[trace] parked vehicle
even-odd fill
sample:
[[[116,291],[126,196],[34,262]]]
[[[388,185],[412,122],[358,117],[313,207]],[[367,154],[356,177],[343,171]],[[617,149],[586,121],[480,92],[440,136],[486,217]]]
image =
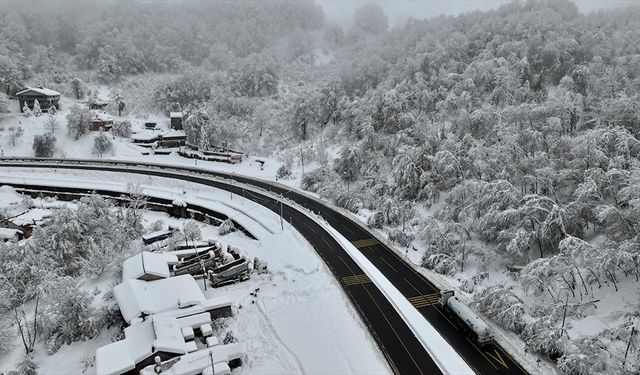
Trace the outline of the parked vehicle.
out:
[[[221,266],[213,270],[208,271],[208,278],[212,286],[216,287],[241,281],[249,280],[249,263],[247,259],[241,256],[241,258]]]

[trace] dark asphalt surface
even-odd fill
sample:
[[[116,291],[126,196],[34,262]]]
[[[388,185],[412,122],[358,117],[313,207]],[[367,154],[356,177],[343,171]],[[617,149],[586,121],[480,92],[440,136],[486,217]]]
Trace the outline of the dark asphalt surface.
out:
[[[439,291],[436,287],[407,263],[394,251],[375,239],[365,228],[333,209],[305,195],[268,182],[233,174],[196,170],[204,176],[212,176],[230,179],[277,193],[319,214],[334,228],[355,245],[426,318],[478,374],[528,374],[499,345],[492,345],[481,348],[466,336],[456,320],[449,317],[437,306],[436,296]],[[394,372],[402,374],[437,374],[441,372],[400,316],[378,288],[368,279],[363,271],[322,227],[289,205],[283,204],[283,215],[308,241],[315,249],[341,284],[373,336]],[[56,161],[55,168],[116,171],[112,165],[119,165],[119,171],[175,178],[177,173],[181,179],[204,184],[227,190],[252,200],[280,214],[280,202],[268,196],[246,191],[241,187],[233,184],[180,174],[181,168],[155,165],[152,169],[146,163],[86,160],[87,163],[106,165],[98,166],[84,165],[67,161]],[[51,168],[52,160],[44,160],[29,167]],[[5,161],[0,166],[24,167],[25,163]],[[191,167],[182,169],[192,171]]]

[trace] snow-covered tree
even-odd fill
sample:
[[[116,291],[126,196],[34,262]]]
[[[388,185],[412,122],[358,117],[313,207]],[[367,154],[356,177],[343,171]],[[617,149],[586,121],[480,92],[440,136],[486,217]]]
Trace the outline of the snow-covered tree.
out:
[[[81,289],[77,281],[68,276],[62,276],[51,281],[46,287],[45,306],[42,318],[45,338],[49,352],[56,352],[59,347],[64,344],[69,344],[75,341],[89,339],[98,334],[101,328],[98,324],[96,311],[91,305],[92,299],[89,293]]]
[[[189,241],[193,244],[195,240],[200,240],[202,237],[201,231],[197,223],[192,220],[188,220],[183,227],[183,231],[186,245],[188,245]]]
[[[26,102],[25,103],[22,109],[23,115],[28,118],[34,115],[34,113],[29,107]]]
[[[234,74],[235,87],[238,92],[249,97],[254,97],[269,96],[275,94],[278,90],[279,78],[277,72],[277,64],[271,56],[264,54],[251,54],[245,58]]]
[[[125,121],[116,121],[113,126],[112,131],[114,135],[119,137],[128,138],[131,136],[132,132],[131,122],[127,120],[123,120]]]
[[[339,158],[334,161],[334,170],[343,180],[348,181],[355,181],[360,175],[360,170],[362,161],[359,149],[355,147],[351,146],[352,147],[346,147],[342,150]]]
[[[202,128],[208,124],[211,119],[207,112],[202,110],[201,110],[191,113],[186,119],[184,123],[184,128],[186,135],[186,141],[188,144],[197,146],[200,145],[202,134]]]
[[[106,151],[107,152],[112,151],[113,147],[113,144],[110,138],[109,138],[101,129],[99,133],[94,140],[93,151],[92,149],[93,154],[98,155],[96,156],[102,157]]]
[[[84,83],[77,77],[74,77],[71,81],[70,83],[71,89],[74,94],[74,95],[78,100],[83,98],[85,95],[85,91],[86,91]]]
[[[147,196],[145,195],[141,185],[137,184],[128,183],[127,186],[126,224],[133,236],[139,235],[142,231],[142,212],[146,207],[148,200]]]
[[[36,99],[34,100],[33,109],[33,115],[37,117],[41,116],[42,114],[42,110],[38,100]]]
[[[55,130],[57,130],[59,126],[59,124],[57,120],[50,112],[48,117],[47,115],[46,123],[45,125],[49,133],[55,134]]]
[[[49,115],[53,116],[54,115],[57,113],[57,108],[56,106],[52,104],[48,109],[47,111]]]
[[[388,28],[388,19],[384,12],[379,5],[371,3],[367,3],[357,8],[353,16],[353,23],[356,28],[366,33],[375,34],[380,34],[386,32]]]
[[[67,123],[67,129],[68,135],[74,139],[74,140],[78,140],[89,131],[91,116],[89,111],[75,104],[71,109],[69,113],[66,117]]]
[[[19,126],[10,131],[10,135],[9,136],[11,145],[15,147],[18,139],[24,134],[24,130],[23,130],[22,126]]]
[[[121,116],[122,112],[126,107],[126,104],[123,92],[120,90],[116,90],[114,97],[114,102],[116,106],[118,112],[118,116]]]
[[[474,297],[474,301],[473,306],[475,307],[486,316],[503,326],[517,333],[521,331],[525,325],[524,317],[525,311],[523,301],[509,288],[503,285],[499,284],[485,289]]]
[[[2,93],[0,93],[0,114],[9,112],[9,102],[6,96]]]
[[[35,135],[34,138],[32,148],[36,157],[52,157],[55,151],[56,137],[51,133],[49,132],[42,135]]]

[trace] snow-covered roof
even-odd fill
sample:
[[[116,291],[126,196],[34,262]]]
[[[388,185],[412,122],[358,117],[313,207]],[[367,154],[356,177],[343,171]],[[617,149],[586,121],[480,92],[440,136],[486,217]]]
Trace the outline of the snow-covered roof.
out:
[[[134,279],[129,279],[113,288],[114,295],[124,319],[129,323],[134,319],[150,315],[163,313],[172,316],[180,316],[189,313],[207,311],[230,306],[230,301],[227,296],[213,299],[207,299],[191,274],[173,277],[148,282]]]
[[[134,140],[138,140],[145,141],[154,140],[159,138],[159,133],[154,131],[148,130],[145,130],[147,129],[136,132],[130,137]]]
[[[113,121],[113,118],[109,115],[105,113],[95,113],[95,114],[91,121],[103,121],[101,122],[109,121]]]
[[[185,131],[172,129],[167,131],[162,134],[163,138],[169,138],[182,137],[186,137],[186,133],[184,132]]]
[[[170,230],[159,230],[161,231],[156,231],[149,233],[143,235],[142,238],[144,240],[149,240],[166,235],[169,235],[173,232]]]
[[[19,237],[17,236],[23,232],[17,229],[5,228],[0,228],[0,240],[11,240],[17,237]]]
[[[47,96],[59,96],[60,94],[59,92],[52,90],[40,87],[28,87],[25,89],[15,94],[17,95],[21,95],[31,91]]]
[[[173,353],[178,355],[188,353],[189,347],[181,330],[186,327],[196,328],[211,321],[211,315],[207,313],[202,313],[180,318],[165,316],[154,316],[147,320],[132,325],[124,329],[124,339],[96,349],[96,373],[100,375],[120,374],[134,369],[136,365],[157,352]],[[241,353],[239,346],[226,348],[222,345],[216,345],[222,348],[216,351],[216,361],[230,360],[240,358]]]
[[[19,226],[34,225],[34,221],[37,225],[39,223],[46,218],[51,216],[51,211],[43,209],[38,208],[34,208],[29,211],[8,220],[14,224]]]
[[[170,118],[181,118],[183,117],[183,113],[181,112],[170,112]]]
[[[169,368],[164,370],[162,375],[171,375],[194,374],[200,373],[214,375],[229,373],[230,369],[228,363],[235,359],[241,358],[242,354],[239,343],[231,343],[224,345],[218,345],[183,355],[180,360],[176,362]],[[154,364],[143,368],[140,372],[141,375],[155,375]],[[214,361],[212,370],[212,362],[211,364],[212,357]]]
[[[125,260],[123,264],[122,277],[123,280],[132,279],[139,279],[146,275],[161,278],[165,278],[170,277],[169,264],[176,264],[178,260],[176,255],[163,253],[153,253],[144,251],[141,253],[133,256]]]

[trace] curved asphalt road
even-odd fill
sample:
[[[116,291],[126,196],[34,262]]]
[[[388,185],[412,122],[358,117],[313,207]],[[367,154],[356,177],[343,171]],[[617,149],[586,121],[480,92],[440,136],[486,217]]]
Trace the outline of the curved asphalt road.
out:
[[[466,336],[457,321],[446,316],[437,305],[438,288],[416,271],[391,249],[379,241],[363,227],[337,211],[310,197],[277,184],[239,175],[164,165],[121,161],[91,160],[35,159],[23,158],[18,159],[3,159],[0,167],[24,167],[78,169],[135,173],[182,179],[223,189],[252,200],[279,214],[281,209],[279,200],[254,192],[250,192],[235,184],[187,175],[180,174],[181,171],[197,172],[203,175],[229,179],[268,190],[281,195],[320,215],[334,228],[355,245],[426,318],[478,374],[528,374],[498,344],[481,348]],[[374,337],[394,372],[402,374],[437,374],[442,373],[406,324],[381,292],[368,278],[364,272],[323,228],[298,210],[288,206],[285,202],[282,206],[283,216],[302,234],[318,253],[339,281]]]

